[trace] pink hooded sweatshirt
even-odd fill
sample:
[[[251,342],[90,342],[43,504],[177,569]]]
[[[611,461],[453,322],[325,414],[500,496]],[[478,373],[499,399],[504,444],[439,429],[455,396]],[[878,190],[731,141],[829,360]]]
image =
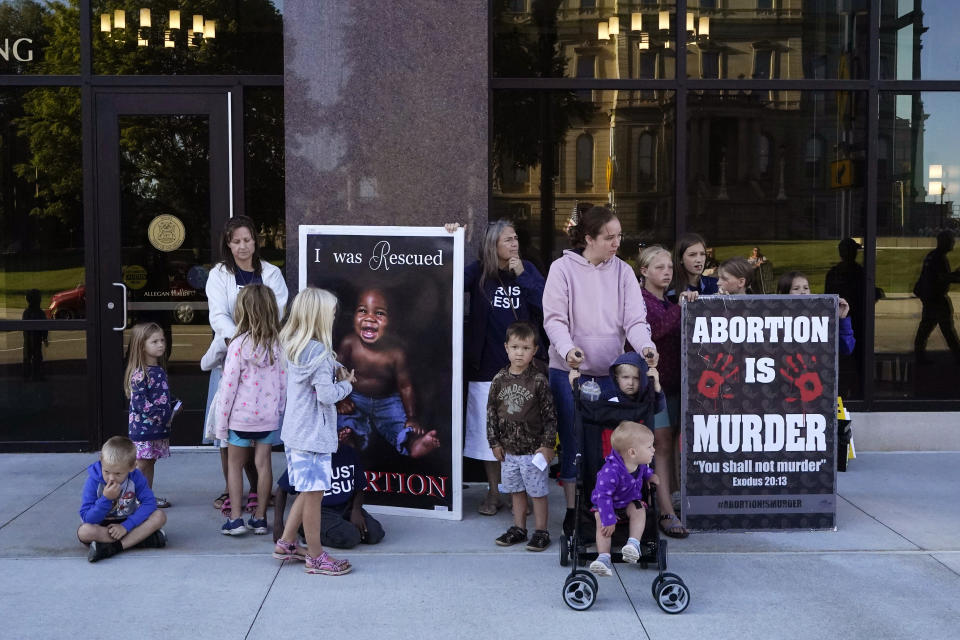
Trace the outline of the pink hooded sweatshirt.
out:
[[[610,364],[623,353],[625,339],[639,352],[648,347],[656,349],[651,337],[650,327],[646,320],[646,310],[641,287],[632,269],[628,264],[616,257],[594,266],[577,251],[565,250],[562,257],[551,264],[543,295],[544,328],[552,344],[549,350],[550,368],[570,370],[564,357],[575,345],[584,351],[585,359],[579,370],[583,373],[596,376],[608,376]]]
[[[273,345],[272,356],[263,348],[255,348],[245,332],[232,340],[227,348],[223,371],[216,398],[215,436],[220,439],[227,439],[229,429],[252,432],[265,432],[280,429],[286,398],[286,359],[278,344]]]

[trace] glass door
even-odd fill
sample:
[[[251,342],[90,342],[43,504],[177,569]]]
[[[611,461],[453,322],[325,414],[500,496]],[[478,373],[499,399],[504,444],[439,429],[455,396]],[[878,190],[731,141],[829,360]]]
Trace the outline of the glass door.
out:
[[[178,94],[106,93],[97,94],[97,189],[99,232],[99,330],[102,367],[102,438],[127,432],[127,401],[123,392],[123,378],[132,328],[138,323],[154,322],[162,327],[167,339],[167,371],[172,393],[183,401],[183,409],[173,428],[172,445],[200,444],[208,377],[198,364],[211,339],[204,289],[209,268],[219,260],[219,231],[230,214],[228,94],[221,92]]]

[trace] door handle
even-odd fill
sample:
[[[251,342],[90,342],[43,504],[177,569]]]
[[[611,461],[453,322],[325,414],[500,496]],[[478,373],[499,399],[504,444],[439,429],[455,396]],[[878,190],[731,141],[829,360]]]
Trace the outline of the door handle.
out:
[[[115,331],[123,331],[126,329],[127,319],[127,296],[128,290],[125,284],[121,282],[113,282],[112,284],[121,288],[123,292],[122,301],[123,322],[121,326],[111,328]]]

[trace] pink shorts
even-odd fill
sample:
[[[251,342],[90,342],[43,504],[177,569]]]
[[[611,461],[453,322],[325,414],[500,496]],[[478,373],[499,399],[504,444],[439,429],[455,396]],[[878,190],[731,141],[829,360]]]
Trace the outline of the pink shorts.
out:
[[[136,459],[157,459],[170,457],[170,442],[167,437],[166,439],[162,439],[147,441],[134,441],[137,450]]]

